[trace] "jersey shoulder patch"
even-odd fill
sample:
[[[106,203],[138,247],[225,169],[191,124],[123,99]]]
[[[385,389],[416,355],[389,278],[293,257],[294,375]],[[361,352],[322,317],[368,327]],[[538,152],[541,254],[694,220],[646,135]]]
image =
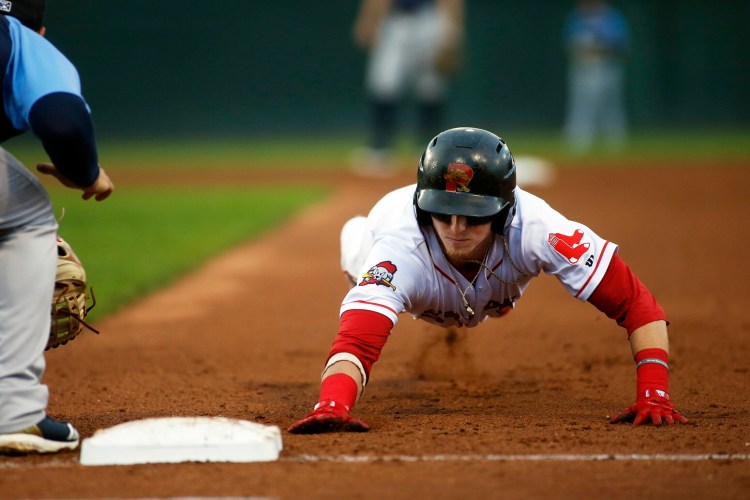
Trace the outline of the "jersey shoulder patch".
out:
[[[397,266],[390,261],[381,261],[373,266],[366,272],[363,274],[362,279],[357,286],[377,285],[375,286],[387,286],[396,291],[396,286],[393,285],[393,280],[394,276],[397,271]]]
[[[571,264],[577,264],[581,258],[591,247],[590,242],[582,242],[584,232],[580,229],[574,229],[572,234],[558,233],[549,233],[548,240],[549,245],[559,254],[565,258]]]

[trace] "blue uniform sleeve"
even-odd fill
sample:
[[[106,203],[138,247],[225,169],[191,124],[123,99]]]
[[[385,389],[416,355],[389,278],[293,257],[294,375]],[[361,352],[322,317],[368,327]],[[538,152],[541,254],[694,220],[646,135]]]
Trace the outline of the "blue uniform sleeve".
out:
[[[72,182],[81,187],[87,187],[93,184],[99,174],[98,160],[93,125],[88,106],[81,94],[80,81],[77,71],[70,61],[42,36],[24,26],[13,17],[6,17],[11,49],[2,87],[4,111],[13,128],[22,132],[31,131],[38,136],[51,160],[62,174]]]
[[[6,69],[3,90],[4,111],[15,129],[23,131],[31,130],[28,120],[32,106],[45,95],[61,92],[72,94],[82,98],[79,77],[77,71],[70,61],[43,37],[23,26],[15,18],[8,17],[9,25],[9,32],[12,42],[12,49],[9,62]]]
[[[35,102],[29,114],[29,122],[32,130],[41,141],[52,162],[65,177],[80,187],[87,187],[93,184],[99,174],[98,158],[92,120],[84,102],[80,97],[67,93],[51,93]]]

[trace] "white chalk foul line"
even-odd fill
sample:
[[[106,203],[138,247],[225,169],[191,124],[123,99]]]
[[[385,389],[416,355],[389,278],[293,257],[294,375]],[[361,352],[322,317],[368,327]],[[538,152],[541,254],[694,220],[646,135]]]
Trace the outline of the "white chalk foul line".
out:
[[[326,462],[331,463],[363,463],[386,462],[417,463],[422,462],[592,462],[615,461],[665,461],[672,462],[727,461],[750,461],[750,454],[734,453],[674,454],[600,454],[469,454],[465,455],[453,454],[421,455],[316,455],[304,454],[279,458],[279,462],[306,463]],[[48,461],[32,463],[26,462],[21,458],[10,460],[3,460],[0,456],[0,470],[6,469],[65,468],[81,465],[77,457],[55,458]]]
[[[367,463],[378,462],[520,462],[575,462],[616,461],[660,461],[683,462],[710,461],[743,461],[750,460],[750,454],[735,454],[713,453],[711,454],[489,454],[483,455],[475,454],[463,455],[453,454],[431,455],[334,455],[330,456],[302,455],[281,458],[280,461],[303,462]]]
[[[62,458],[52,458],[43,462],[31,463],[24,461],[23,457],[6,457],[0,454],[0,470],[5,469],[23,469],[46,468],[60,468],[79,465],[78,457]]]

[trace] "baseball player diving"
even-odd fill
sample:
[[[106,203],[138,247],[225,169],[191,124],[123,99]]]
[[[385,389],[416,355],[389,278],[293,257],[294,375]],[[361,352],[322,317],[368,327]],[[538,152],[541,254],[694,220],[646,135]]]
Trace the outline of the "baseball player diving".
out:
[[[341,304],[339,329],[323,371],[319,400],[311,413],[289,427],[290,433],[317,433],[337,431],[361,432],[369,430],[369,425],[349,414],[368,383],[371,369],[379,356],[401,312],[437,325],[474,327],[490,318],[499,318],[511,312],[532,279],[542,272],[556,276],[571,296],[590,303],[627,330],[637,372],[635,403],[614,416],[610,423],[631,422],[635,425],[687,423],[687,419],[676,411],[668,393],[668,339],[666,315],[653,296],[617,254],[617,244],[603,239],[583,224],[568,219],[539,198],[516,186],[516,163],[506,143],[494,133],[475,128],[454,128],[440,133],[429,142],[419,162],[417,183],[386,194],[372,209],[367,217],[357,216],[345,223],[341,235],[342,267],[353,285]]]
[[[58,257],[57,223],[47,194],[39,180],[5,149],[0,148],[0,453],[56,452],[77,447],[80,435],[71,424],[56,420],[47,415],[48,389],[41,381],[45,368],[44,350],[50,335],[51,309]],[[36,166],[40,173],[54,176],[65,186],[82,190],[82,199],[104,200],[112,193],[113,185],[104,170],[99,167],[93,126],[88,106],[82,97],[78,73],[72,64],[43,36],[45,32],[42,22],[45,6],[45,0],[0,0],[0,65],[4,70],[2,77],[2,111],[0,115],[0,142],[29,131],[39,138],[51,161]]]

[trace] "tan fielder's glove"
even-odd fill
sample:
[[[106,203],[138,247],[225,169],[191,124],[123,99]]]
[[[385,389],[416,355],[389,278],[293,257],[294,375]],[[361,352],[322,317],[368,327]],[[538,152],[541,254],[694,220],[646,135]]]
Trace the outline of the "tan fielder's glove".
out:
[[[74,339],[82,332],[84,327],[98,334],[99,332],[84,321],[87,315],[96,303],[92,288],[90,288],[92,305],[88,306],[89,296],[86,292],[86,273],[80,261],[68,243],[57,235],[57,249],[58,257],[55,287],[51,308],[51,330],[45,351],[60,346]]]

